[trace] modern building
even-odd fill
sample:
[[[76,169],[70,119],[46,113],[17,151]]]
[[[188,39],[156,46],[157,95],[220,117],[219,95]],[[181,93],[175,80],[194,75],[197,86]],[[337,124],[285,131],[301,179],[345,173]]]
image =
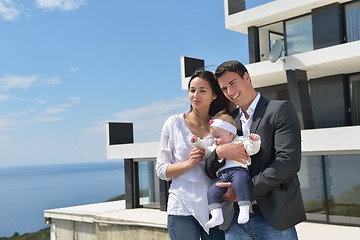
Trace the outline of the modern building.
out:
[[[245,0],[224,0],[225,25],[227,29],[248,35],[249,62],[246,66],[251,76],[254,87],[263,95],[271,99],[288,99],[295,105],[302,128],[302,166],[299,174],[308,221],[297,226],[300,239],[313,239],[323,235],[323,239],[356,239],[360,232],[360,142],[358,138],[360,132],[360,1],[340,0],[303,0],[299,1],[275,0],[247,10]],[[159,142],[133,143],[133,131],[131,123],[107,123],[107,159],[125,159],[125,187],[126,199],[122,206],[115,203],[106,203],[60,209],[45,210],[45,218],[51,225],[52,240],[69,239],[61,236],[79,236],[75,239],[113,239],[123,236],[145,239],[167,239],[166,230],[166,208],[168,183],[157,179],[154,169]],[[185,89],[188,78],[196,67],[205,65],[205,60],[201,59],[182,57],[181,62],[183,88]]]
[[[337,224],[360,225],[360,177],[357,170],[360,166],[360,143],[358,139],[360,129],[360,1],[338,0],[307,0],[297,1],[277,0],[249,9],[245,9],[245,1],[237,0],[225,0],[225,24],[227,29],[248,35],[249,62],[246,66],[252,78],[253,84],[261,94],[271,99],[288,99],[295,105],[302,127],[302,164],[300,179],[308,220]]]

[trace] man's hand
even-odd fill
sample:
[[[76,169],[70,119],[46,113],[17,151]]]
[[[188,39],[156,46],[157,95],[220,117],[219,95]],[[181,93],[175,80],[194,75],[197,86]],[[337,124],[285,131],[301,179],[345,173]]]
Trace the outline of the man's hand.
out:
[[[227,143],[229,144],[224,144],[216,147],[216,153],[218,157],[218,159],[224,159],[222,158],[234,160],[239,162],[245,165],[247,165],[248,161],[250,158],[250,157],[247,153],[242,143]]]
[[[237,196],[232,186],[231,182],[219,182],[215,184],[217,185],[215,186],[219,187],[223,187],[227,188],[227,192],[224,194],[223,194],[222,198],[224,201],[233,202],[237,202],[238,200]]]

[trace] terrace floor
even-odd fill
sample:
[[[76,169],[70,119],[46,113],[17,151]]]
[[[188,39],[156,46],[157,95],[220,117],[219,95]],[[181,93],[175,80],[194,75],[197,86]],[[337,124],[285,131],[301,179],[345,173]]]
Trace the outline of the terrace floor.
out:
[[[156,209],[139,208],[135,209],[125,209],[125,200],[110,202],[76,206],[64,208],[45,210],[44,213],[45,220],[56,219],[81,222],[120,225],[141,226],[159,229],[166,229],[167,213]],[[307,222],[304,222],[297,225],[296,227],[298,234],[300,240],[319,240],[324,239],[329,240],[348,239],[346,240],[359,239],[360,233],[360,227],[354,227],[335,225],[323,224]]]

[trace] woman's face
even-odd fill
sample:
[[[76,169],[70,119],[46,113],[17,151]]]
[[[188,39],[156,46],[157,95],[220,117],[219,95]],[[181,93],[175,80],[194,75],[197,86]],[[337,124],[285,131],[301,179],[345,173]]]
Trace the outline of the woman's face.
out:
[[[191,105],[194,110],[198,110],[203,109],[207,111],[208,111],[209,108],[211,103],[215,98],[216,100],[216,96],[213,92],[209,83],[206,81],[198,77],[196,77],[190,82],[190,86],[188,91],[188,95]]]

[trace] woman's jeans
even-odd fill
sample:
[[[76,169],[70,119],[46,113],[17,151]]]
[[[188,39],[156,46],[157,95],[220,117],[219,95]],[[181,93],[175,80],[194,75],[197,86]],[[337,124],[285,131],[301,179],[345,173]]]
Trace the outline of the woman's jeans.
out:
[[[288,240],[297,240],[297,233],[295,227],[290,228],[282,231],[276,229],[269,225],[263,216],[260,212],[249,215],[251,216],[248,222],[244,224],[238,224],[237,221],[238,216],[235,214],[232,222],[229,228],[225,232],[225,239],[228,240]]]
[[[200,236],[202,240],[224,240],[224,232],[217,227],[210,229],[209,235],[205,232],[203,228],[193,216],[186,216],[168,215],[167,225],[169,234],[171,240],[200,240]]]

